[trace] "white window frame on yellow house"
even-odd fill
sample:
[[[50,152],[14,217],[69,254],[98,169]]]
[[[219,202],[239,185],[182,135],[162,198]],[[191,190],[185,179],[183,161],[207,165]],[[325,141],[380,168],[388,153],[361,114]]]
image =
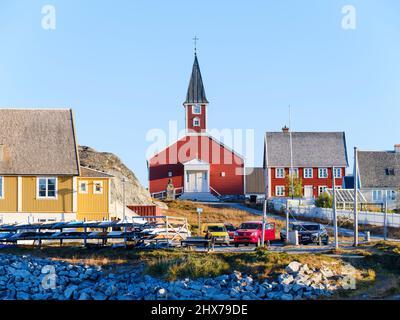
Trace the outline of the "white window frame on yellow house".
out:
[[[4,199],[4,181],[5,181],[3,176],[0,176],[0,199]]]
[[[104,181],[93,181],[93,194],[103,194],[104,187],[103,182]],[[96,191],[96,185],[99,184],[101,185],[101,191]]]
[[[78,185],[79,193],[82,194],[86,194],[88,193],[89,183],[87,180],[83,180],[79,181],[79,187]],[[85,191],[82,190],[82,185],[84,184],[85,186]]]
[[[44,176],[39,176],[37,177],[36,178],[36,198],[40,200],[57,200],[58,198],[58,179],[57,177],[49,176],[50,177]],[[55,181],[55,196],[48,196],[48,183],[50,179],[54,179]],[[39,181],[42,179],[46,179],[46,196],[40,196],[39,187]]]

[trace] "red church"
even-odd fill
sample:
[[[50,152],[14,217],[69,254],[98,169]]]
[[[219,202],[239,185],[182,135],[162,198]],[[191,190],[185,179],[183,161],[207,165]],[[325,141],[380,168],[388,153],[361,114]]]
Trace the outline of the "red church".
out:
[[[180,199],[204,201],[216,201],[223,196],[236,196],[244,194],[244,158],[228,148],[209,134],[207,129],[208,109],[209,103],[206,96],[199,65],[196,53],[186,99],[183,105],[185,109],[185,120],[186,132],[185,136],[156,154],[148,162],[149,184],[149,192],[156,197],[164,194],[171,180]]]

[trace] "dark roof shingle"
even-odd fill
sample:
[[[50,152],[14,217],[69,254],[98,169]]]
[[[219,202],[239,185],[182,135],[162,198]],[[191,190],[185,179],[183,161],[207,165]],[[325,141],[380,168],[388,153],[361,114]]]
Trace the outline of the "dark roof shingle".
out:
[[[185,102],[185,104],[190,103],[208,103],[203,83],[199,65],[197,57],[196,53],[189,85]]]
[[[3,145],[3,158],[0,162],[0,174],[7,175],[79,175],[79,161],[76,144],[76,139],[73,119],[72,110],[68,109],[0,109],[0,145]]]
[[[361,188],[400,188],[400,152],[388,151],[358,151],[358,157],[359,173]],[[387,170],[391,170],[393,174],[388,174]]]
[[[348,167],[348,161],[345,134],[344,132],[292,132],[293,158],[293,167],[332,167],[330,166],[344,167]],[[267,132],[265,138],[265,144],[264,167],[290,167],[290,134],[287,132]]]
[[[112,178],[113,176],[104,172],[90,168],[81,166],[80,169],[80,175],[81,177],[92,178]]]

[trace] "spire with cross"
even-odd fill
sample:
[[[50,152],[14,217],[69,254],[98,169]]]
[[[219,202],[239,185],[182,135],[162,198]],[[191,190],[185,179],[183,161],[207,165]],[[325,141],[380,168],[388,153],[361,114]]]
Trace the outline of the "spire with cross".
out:
[[[197,54],[197,42],[199,39],[196,35],[193,39],[194,43],[194,52],[196,56]]]

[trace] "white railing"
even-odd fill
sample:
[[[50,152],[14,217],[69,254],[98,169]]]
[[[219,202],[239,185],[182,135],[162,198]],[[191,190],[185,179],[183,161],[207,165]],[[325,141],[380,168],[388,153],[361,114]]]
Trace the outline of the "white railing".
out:
[[[167,196],[167,192],[165,189],[164,191],[156,192],[157,193],[152,193],[151,196],[152,197],[156,199],[161,199],[161,200],[166,198]],[[180,188],[175,188],[175,197],[179,196],[183,194],[183,187],[178,187]]]
[[[300,206],[298,207],[294,207],[291,209],[292,213],[299,217],[303,216],[311,218],[318,218],[330,221],[332,221],[333,215],[333,210],[329,208],[305,207]],[[372,212],[360,211],[358,214],[359,224],[364,224],[382,226],[384,225],[384,213],[378,212]],[[388,213],[387,216],[387,226],[393,227],[400,228],[400,214]],[[345,210],[337,210],[338,219],[353,221],[353,211]]]
[[[214,187],[209,186],[210,190],[214,193],[219,197],[223,196],[218,192],[218,191],[213,188]]]

